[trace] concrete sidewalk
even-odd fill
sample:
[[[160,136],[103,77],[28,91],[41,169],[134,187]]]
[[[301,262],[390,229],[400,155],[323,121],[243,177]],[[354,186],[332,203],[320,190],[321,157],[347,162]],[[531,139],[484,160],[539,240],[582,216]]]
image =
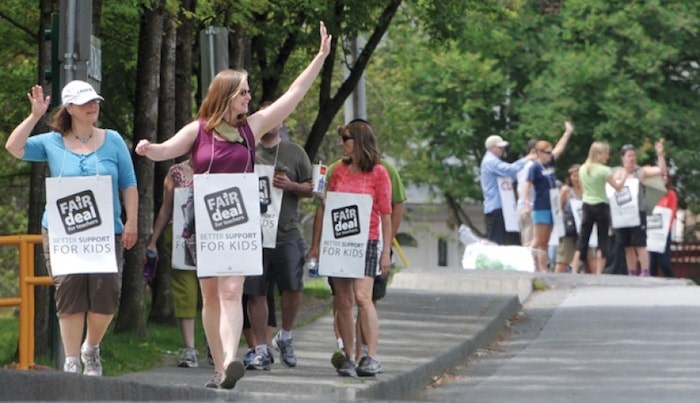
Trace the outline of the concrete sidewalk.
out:
[[[505,326],[507,320],[518,311],[533,289],[533,281],[540,287],[561,287],[568,288],[592,284],[605,285],[647,286],[652,283],[680,285],[689,283],[681,280],[640,279],[617,276],[551,275],[534,275],[530,273],[470,271],[442,268],[411,269],[396,275],[386,298],[379,303],[380,329],[379,355],[386,372],[374,378],[341,378],[330,364],[330,357],[335,348],[331,316],[327,315],[308,325],[295,330],[295,348],[300,364],[292,370],[281,365],[277,356],[271,371],[248,371],[233,391],[207,389],[201,386],[211,375],[212,369],[203,359],[197,369],[169,367],[112,378],[97,379],[51,371],[40,373],[0,370],[0,395],[2,399],[17,400],[250,400],[276,401],[287,400],[326,401],[361,399],[410,399],[416,392],[430,383],[432,377],[441,374],[459,364],[478,349],[488,346]]]

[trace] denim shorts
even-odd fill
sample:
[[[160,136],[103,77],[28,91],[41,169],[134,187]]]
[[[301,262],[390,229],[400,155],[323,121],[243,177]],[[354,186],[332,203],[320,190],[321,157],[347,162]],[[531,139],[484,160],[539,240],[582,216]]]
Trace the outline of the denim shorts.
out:
[[[546,224],[553,225],[553,220],[551,210],[533,210],[531,216],[534,224]]]

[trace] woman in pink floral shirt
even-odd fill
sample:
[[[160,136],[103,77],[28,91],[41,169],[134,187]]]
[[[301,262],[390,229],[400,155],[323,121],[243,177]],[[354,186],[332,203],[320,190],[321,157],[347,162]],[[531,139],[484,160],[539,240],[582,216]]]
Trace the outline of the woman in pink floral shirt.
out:
[[[337,314],[337,325],[344,345],[345,361],[336,369],[341,376],[373,376],[383,371],[377,356],[378,326],[377,313],[371,297],[378,264],[381,269],[381,275],[387,277],[390,267],[391,224],[391,182],[386,169],[381,165],[375,137],[371,125],[364,120],[356,119],[339,129],[340,141],[344,155],[343,160],[329,169],[328,191],[364,194],[372,196],[372,208],[364,274],[364,278],[331,277],[335,295],[334,301]],[[353,308],[356,303],[362,327],[368,348],[367,355],[362,357],[357,366],[352,358],[355,332],[353,320]],[[318,257],[324,209],[324,205],[319,205],[314,223],[312,246],[307,255],[311,257]],[[385,247],[380,252],[378,246],[380,233]]]

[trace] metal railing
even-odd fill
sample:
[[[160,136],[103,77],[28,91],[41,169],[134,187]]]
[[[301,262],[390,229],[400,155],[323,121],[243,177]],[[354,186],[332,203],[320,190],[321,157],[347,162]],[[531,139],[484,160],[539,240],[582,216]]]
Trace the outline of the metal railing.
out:
[[[51,277],[45,276],[34,276],[34,245],[42,243],[42,235],[11,235],[7,236],[0,236],[0,246],[7,246],[14,245],[19,247],[19,297],[0,298],[0,307],[19,306],[19,334],[18,341],[19,359],[18,368],[26,370],[31,368],[34,364],[34,357],[35,331],[34,327],[35,307],[35,298],[34,287],[41,285],[52,285]]]

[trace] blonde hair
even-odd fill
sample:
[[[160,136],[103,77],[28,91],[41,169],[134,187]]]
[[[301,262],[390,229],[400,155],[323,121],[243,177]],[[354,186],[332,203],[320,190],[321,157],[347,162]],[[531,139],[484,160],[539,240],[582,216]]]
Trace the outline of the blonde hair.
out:
[[[590,174],[590,168],[593,163],[597,163],[602,164],[603,156],[605,153],[609,153],[609,145],[604,142],[596,141],[591,144],[589,151],[588,156],[583,166],[586,168],[586,172]]]
[[[548,141],[544,140],[539,140],[535,145],[535,149],[538,151],[545,151],[552,148],[552,144]]]
[[[231,110],[231,103],[236,96],[240,93],[242,83],[247,79],[248,75],[246,71],[228,70],[223,70],[216,75],[209,86],[207,94],[200,107],[197,118],[205,120],[205,130],[210,132],[221,123],[226,113]],[[247,116],[246,114],[237,115],[232,125],[238,127],[244,124]]]

